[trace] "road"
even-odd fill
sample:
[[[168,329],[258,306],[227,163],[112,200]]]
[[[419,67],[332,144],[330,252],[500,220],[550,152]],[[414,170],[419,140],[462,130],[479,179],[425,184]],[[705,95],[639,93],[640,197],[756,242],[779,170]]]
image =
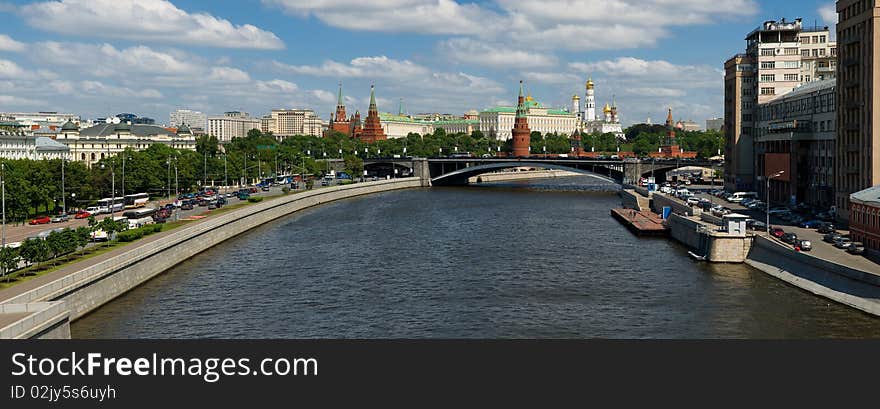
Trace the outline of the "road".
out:
[[[823,241],[823,235],[812,229],[808,229],[795,226],[790,223],[771,216],[771,226],[779,227],[788,232],[797,234],[798,238],[811,241],[813,248],[810,254],[820,258],[856,269],[880,274],[880,265],[862,256],[852,255],[843,250],[836,248],[832,245]],[[743,214],[762,222],[766,220],[766,214],[762,211],[747,208],[704,193],[695,193],[699,197],[705,197],[716,203],[731,209],[736,213]],[[846,230],[838,229],[838,233],[845,236],[850,232]]]
[[[6,240],[7,244],[21,242],[28,238],[37,236],[40,232],[49,231],[58,228],[76,228],[88,225],[88,219],[73,219],[64,223],[57,223],[41,225],[6,225]],[[187,211],[179,211],[179,218],[182,219],[193,216],[202,214],[208,211],[207,207],[202,207],[196,206],[193,210]],[[276,196],[281,194],[281,186],[272,186],[269,192],[260,191],[258,195],[263,196]],[[149,202],[148,207],[157,207],[170,202],[167,200]],[[240,201],[236,198],[227,198],[229,204],[234,204]],[[98,220],[111,216],[108,214],[97,215]],[[122,211],[115,214],[121,216]],[[230,188],[230,192],[235,191]]]

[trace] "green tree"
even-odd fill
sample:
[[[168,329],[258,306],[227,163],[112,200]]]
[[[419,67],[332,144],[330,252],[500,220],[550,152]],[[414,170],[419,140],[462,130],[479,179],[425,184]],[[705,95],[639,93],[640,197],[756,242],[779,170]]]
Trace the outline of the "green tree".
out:
[[[346,172],[350,174],[353,178],[362,177],[364,168],[364,163],[362,159],[353,155],[349,155],[344,158]]]
[[[39,269],[39,263],[46,261],[50,254],[50,250],[47,244],[44,240],[37,238],[31,238],[24,241],[19,249],[20,257],[27,263],[31,265],[36,264]]]
[[[18,249],[9,247],[0,248],[0,269],[6,277],[8,283],[9,279],[11,273],[17,269],[20,261],[20,257]]]

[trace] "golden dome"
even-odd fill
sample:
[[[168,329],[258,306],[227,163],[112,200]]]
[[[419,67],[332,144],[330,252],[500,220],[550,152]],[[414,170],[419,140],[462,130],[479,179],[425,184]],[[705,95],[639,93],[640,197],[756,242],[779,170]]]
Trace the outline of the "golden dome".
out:
[[[603,110],[604,113],[611,113],[612,111],[612,110],[609,104],[607,102]]]
[[[574,100],[578,100],[580,99],[578,95],[573,95],[572,99]]]
[[[594,87],[594,83],[591,77],[587,80],[586,84],[586,88],[589,89],[593,89]]]

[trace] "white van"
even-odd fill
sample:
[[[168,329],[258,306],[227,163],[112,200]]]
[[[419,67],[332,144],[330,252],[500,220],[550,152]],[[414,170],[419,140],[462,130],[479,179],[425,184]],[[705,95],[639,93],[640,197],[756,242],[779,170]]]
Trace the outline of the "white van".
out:
[[[747,199],[757,200],[758,197],[756,192],[734,192],[727,200],[732,203],[739,203]]]
[[[135,229],[151,224],[155,223],[153,217],[146,217],[138,219],[127,219],[129,229]]]

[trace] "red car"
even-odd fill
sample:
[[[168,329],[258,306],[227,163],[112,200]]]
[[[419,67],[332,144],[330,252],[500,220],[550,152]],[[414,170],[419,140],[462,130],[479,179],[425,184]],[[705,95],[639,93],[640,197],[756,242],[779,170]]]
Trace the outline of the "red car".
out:
[[[91,215],[92,214],[86,211],[80,211],[76,213],[74,218],[77,219],[86,219],[90,217]]]
[[[785,236],[785,231],[782,229],[777,227],[775,228],[771,228],[770,233],[772,236],[781,239],[784,234]]]
[[[29,224],[31,225],[35,225],[50,224],[51,222],[51,218],[47,216],[38,216],[30,221]]]

